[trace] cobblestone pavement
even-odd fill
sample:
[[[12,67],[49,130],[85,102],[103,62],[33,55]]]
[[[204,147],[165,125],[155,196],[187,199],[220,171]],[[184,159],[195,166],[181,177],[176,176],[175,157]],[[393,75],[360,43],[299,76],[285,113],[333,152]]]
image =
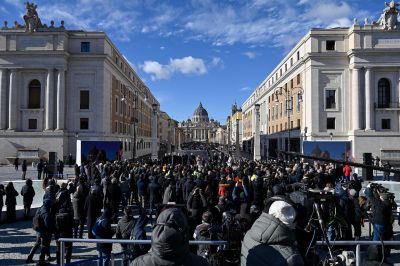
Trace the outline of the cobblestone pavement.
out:
[[[6,166],[2,165],[4,166],[0,166],[0,182],[3,181],[12,181],[21,180],[22,174],[21,168],[20,166],[18,171],[15,170],[13,166]],[[27,173],[25,178],[29,178],[33,180],[37,180],[37,172],[36,167],[32,167],[31,165],[28,165]],[[67,175],[71,175],[71,177],[74,173],[74,169],[73,167],[65,166],[64,170],[64,174]]]
[[[26,265],[25,261],[36,239],[35,233],[32,229],[32,221],[21,221],[13,224],[4,224],[0,226],[0,265]],[[89,259],[92,259],[96,257],[95,244],[85,243],[76,243],[73,247],[73,261]],[[56,247],[55,239],[53,239],[51,243],[51,256],[55,259]],[[113,248],[113,252],[116,253],[120,252],[120,245],[115,244]],[[33,259],[36,261],[39,259],[40,248],[36,253]],[[89,262],[80,265],[95,265],[95,262]],[[53,265],[57,265],[55,261],[50,264]]]

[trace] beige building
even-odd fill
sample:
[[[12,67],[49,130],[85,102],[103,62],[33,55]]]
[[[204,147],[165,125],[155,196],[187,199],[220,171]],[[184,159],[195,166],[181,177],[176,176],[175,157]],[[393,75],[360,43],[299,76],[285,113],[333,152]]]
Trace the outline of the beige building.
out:
[[[400,161],[400,96],[399,91],[400,69],[400,24],[397,18],[398,8],[393,4],[387,5],[378,21],[372,22],[367,19],[360,24],[356,19],[351,27],[326,29],[314,28],[307,33],[260,84],[243,104],[243,144],[245,149],[254,152],[253,146],[260,147],[261,156],[276,157],[279,151],[288,150],[309,153],[313,147],[334,158],[363,162],[367,155],[378,156],[383,160]],[[259,143],[253,144],[256,134],[260,135]],[[255,114],[259,107],[259,117]]]
[[[63,22],[57,25],[51,21],[48,27],[40,21],[35,5],[27,4],[26,25],[15,24],[9,27],[6,22],[0,30],[0,151],[0,163],[6,163],[17,156],[23,159],[49,158],[49,153],[53,151],[58,159],[63,159],[71,153],[75,157],[77,140],[109,140],[123,142],[124,158],[138,157],[158,153],[157,128],[157,114],[159,103],[152,93],[104,32],[91,32],[76,30],[68,30]]]

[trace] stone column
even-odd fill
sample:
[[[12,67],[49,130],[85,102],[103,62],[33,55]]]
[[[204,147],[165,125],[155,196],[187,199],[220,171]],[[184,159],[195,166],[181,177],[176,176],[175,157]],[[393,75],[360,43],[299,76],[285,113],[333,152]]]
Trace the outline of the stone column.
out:
[[[359,76],[360,70],[356,68],[353,68],[352,73],[352,96],[351,94],[352,100],[352,110],[351,114],[352,118],[353,130],[358,130],[361,128],[360,123],[360,88],[360,84],[359,80],[360,80]]]
[[[260,148],[260,106],[259,104],[255,104],[255,125],[254,144],[254,154],[253,159],[255,160],[259,160],[261,159]]]
[[[7,99],[6,74],[7,69],[0,69],[0,130],[2,130],[6,129],[7,123],[7,116],[6,118],[7,110]]]
[[[45,101],[45,130],[52,130],[54,129],[54,125],[53,121],[54,117],[54,79],[53,75],[54,70],[52,69],[48,69],[47,78],[46,90]]]
[[[372,81],[371,76],[372,78],[372,72],[370,68],[366,68],[365,71],[365,106],[366,126],[366,130],[373,130],[374,128],[375,117],[374,116],[374,100],[373,91],[371,87]]]
[[[17,76],[17,72],[14,68],[10,73],[9,82],[9,125],[8,130],[15,130],[17,126],[17,82],[16,78]]]
[[[57,126],[56,130],[63,130],[65,126],[65,121],[64,123],[65,117],[65,71],[64,69],[60,69],[58,70],[57,79]]]

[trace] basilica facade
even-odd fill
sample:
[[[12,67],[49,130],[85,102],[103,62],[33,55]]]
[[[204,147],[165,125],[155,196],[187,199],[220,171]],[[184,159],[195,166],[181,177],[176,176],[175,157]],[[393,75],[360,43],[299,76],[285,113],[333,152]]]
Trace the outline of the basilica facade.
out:
[[[186,120],[179,123],[179,128],[183,131],[184,137],[184,142],[203,142],[207,143],[211,142],[215,142],[218,128],[221,127],[219,122],[209,118],[207,110],[203,107],[200,101],[199,105],[194,112],[191,119]]]

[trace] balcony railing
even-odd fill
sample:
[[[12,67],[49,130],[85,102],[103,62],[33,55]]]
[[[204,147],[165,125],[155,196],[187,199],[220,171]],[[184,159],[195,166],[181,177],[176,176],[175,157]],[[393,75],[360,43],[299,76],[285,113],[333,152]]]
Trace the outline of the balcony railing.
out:
[[[377,109],[400,109],[400,103],[398,102],[391,102],[389,103],[374,103],[374,108]]]

